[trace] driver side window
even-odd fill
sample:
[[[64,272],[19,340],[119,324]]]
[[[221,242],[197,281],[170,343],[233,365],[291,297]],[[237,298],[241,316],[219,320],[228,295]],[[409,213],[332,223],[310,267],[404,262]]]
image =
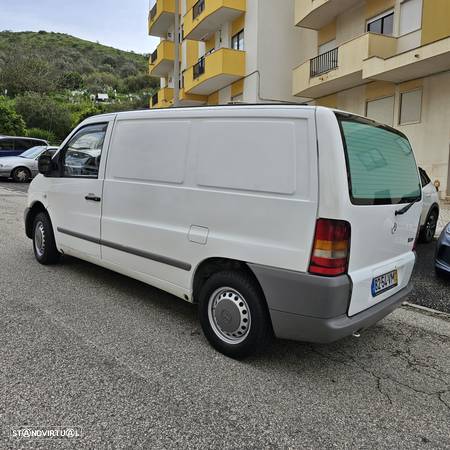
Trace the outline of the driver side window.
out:
[[[98,178],[98,172],[100,164],[102,149],[108,124],[97,124],[84,127],[75,134],[66,146],[63,153],[62,159],[63,177],[70,177]]]

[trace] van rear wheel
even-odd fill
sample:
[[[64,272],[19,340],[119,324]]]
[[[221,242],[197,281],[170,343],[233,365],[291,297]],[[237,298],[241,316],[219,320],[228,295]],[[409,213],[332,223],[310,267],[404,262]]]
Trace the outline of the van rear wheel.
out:
[[[273,333],[267,307],[260,287],[250,276],[243,272],[233,271],[223,271],[212,275],[201,288],[199,298],[199,312],[201,325],[204,333],[211,345],[220,352],[232,358],[238,358],[248,356],[263,351],[270,343]]]
[[[32,236],[33,242],[33,248],[36,259],[38,262],[44,265],[54,264],[58,262],[60,258],[60,254],[57,249],[56,246],[53,230],[50,219],[46,213],[40,212],[35,216],[33,223],[33,232]]]

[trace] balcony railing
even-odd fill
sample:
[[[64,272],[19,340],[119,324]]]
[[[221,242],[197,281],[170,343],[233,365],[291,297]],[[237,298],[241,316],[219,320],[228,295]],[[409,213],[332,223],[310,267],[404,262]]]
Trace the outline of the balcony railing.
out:
[[[158,53],[157,48],[151,55],[151,64],[154,64],[158,57]]]
[[[150,21],[152,21],[155,17],[157,13],[157,3],[155,3],[155,5],[151,8],[150,13]]]
[[[337,68],[338,66],[338,48],[335,48],[316,57],[312,59],[310,65],[310,77],[312,78]]]
[[[205,9],[205,0],[199,0],[193,7],[193,19],[195,20]]]
[[[158,92],[156,93],[152,96],[152,106],[154,106],[158,104]]]
[[[201,57],[197,63],[193,66],[193,78],[196,79],[200,77],[201,75],[205,73],[205,57]]]

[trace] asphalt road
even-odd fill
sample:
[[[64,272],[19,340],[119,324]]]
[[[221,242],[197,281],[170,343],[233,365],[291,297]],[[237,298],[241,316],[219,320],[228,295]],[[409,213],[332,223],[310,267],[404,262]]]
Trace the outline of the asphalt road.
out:
[[[221,448],[416,448],[433,449],[450,447],[450,317],[404,307],[397,311],[357,339],[349,338],[329,346],[277,341],[266,355],[239,362],[228,359],[211,349],[201,334],[195,307],[151,287],[71,257],[55,267],[44,267],[35,262],[29,240],[24,237],[22,218],[26,188],[0,182],[0,448]],[[70,440],[19,440],[10,436],[11,427],[27,426],[76,426],[82,428],[83,437]]]
[[[429,244],[419,244],[417,248],[418,259],[414,270],[413,277],[415,288],[409,300],[414,303],[444,312],[450,313],[450,277],[440,277],[436,275],[434,268],[434,262],[436,247],[436,241]]]

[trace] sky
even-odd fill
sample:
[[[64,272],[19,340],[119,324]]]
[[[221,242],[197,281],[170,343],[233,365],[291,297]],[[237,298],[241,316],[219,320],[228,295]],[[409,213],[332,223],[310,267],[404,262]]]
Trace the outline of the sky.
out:
[[[37,31],[41,30],[65,33],[81,38],[124,50],[133,51],[137,53],[150,53],[156,46],[159,40],[147,35],[147,21],[149,5],[149,0],[0,0],[0,30],[23,31]]]

